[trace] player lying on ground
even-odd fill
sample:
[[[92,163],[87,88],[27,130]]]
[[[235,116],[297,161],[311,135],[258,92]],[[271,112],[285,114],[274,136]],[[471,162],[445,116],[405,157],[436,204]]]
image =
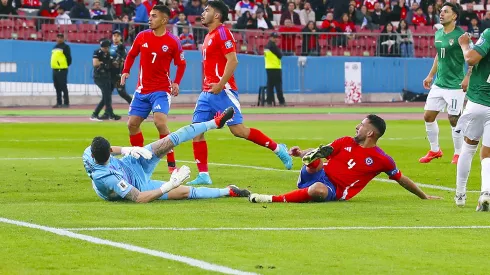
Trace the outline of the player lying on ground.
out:
[[[398,170],[393,159],[376,145],[378,139],[384,134],[386,127],[385,120],[375,115],[368,115],[356,128],[356,136],[339,138],[329,145],[321,146],[316,149],[301,150],[298,146],[290,148],[290,155],[303,158],[304,165],[301,170],[297,185],[299,189],[286,194],[274,196],[272,195],[250,194],[249,202],[307,202],[312,201],[321,202],[343,200],[349,200],[357,194],[376,176],[382,172],[386,173],[390,178],[396,181],[403,187],[422,199],[439,199],[439,197],[426,195],[415,183]],[[327,158],[328,162],[324,165],[321,158]]]
[[[226,196],[241,197],[247,197],[250,193],[246,190],[242,190],[232,185],[222,189],[214,188],[197,188],[186,186],[179,186],[190,177],[190,169],[186,165],[173,172],[168,182],[159,181],[150,179],[154,170],[161,159],[173,148],[183,142],[190,140],[197,135],[212,129],[219,129],[223,127],[227,120],[231,119],[234,113],[233,108],[228,108],[222,114],[217,116],[212,120],[183,127],[166,137],[143,147],[126,147],[110,146],[109,141],[102,137],[95,137],[89,147],[85,149],[83,156],[84,166],[88,175],[92,180],[93,187],[98,196],[105,200],[111,201],[125,199],[142,203],[150,202],[157,199],[165,200],[214,198]],[[121,154],[125,156],[121,160],[112,156]]]
[[[455,200],[458,206],[464,206],[466,201],[466,186],[471,168],[472,159],[477,150],[480,139],[482,143],[480,152],[481,166],[481,192],[476,211],[490,211],[490,83],[490,57],[489,53],[490,49],[490,30],[486,29],[472,48],[470,45],[470,39],[469,35],[465,33],[458,38],[466,61],[473,68],[470,72],[471,76],[467,93],[468,102],[455,131],[461,131],[464,136],[464,141],[460,157],[457,166],[457,184]]]

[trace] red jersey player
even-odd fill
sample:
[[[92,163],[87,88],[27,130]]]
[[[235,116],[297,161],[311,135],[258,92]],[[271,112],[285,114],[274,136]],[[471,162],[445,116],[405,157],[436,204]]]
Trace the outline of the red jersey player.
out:
[[[302,157],[305,164],[301,170],[297,185],[299,189],[283,195],[274,196],[270,195],[252,194],[249,197],[250,202],[302,202],[315,201],[319,202],[343,200],[348,200],[352,198],[362,190],[374,177],[383,172],[406,189],[422,199],[439,199],[439,197],[426,195],[412,180],[401,174],[392,158],[385,153],[376,144],[378,139],[384,134],[386,127],[385,120],[375,115],[368,115],[356,128],[357,132],[355,137],[343,137],[336,140],[332,144],[305,151],[296,146],[291,148],[290,155],[297,157]],[[323,164],[321,158],[327,158],[327,163]]]
[[[169,130],[167,126],[167,117],[171,103],[171,96],[177,96],[179,92],[179,84],[183,76],[186,66],[186,64],[179,38],[166,30],[166,26],[169,20],[170,12],[169,8],[163,5],[155,5],[150,12],[149,23],[150,30],[143,31],[138,34],[126,58],[121,78],[121,84],[123,86],[136,57],[141,53],[140,62],[140,67],[136,91],[129,108],[129,115],[128,126],[131,145],[143,147],[144,143],[144,139],[140,127],[141,123],[147,118],[150,112],[153,112],[153,118],[161,139],[169,134]],[[176,167],[174,153],[172,150],[167,156],[168,169],[171,174]],[[170,66],[172,59],[177,67],[175,80],[172,82],[170,78]]]
[[[203,89],[197,101],[193,116],[193,123],[208,121],[217,112],[221,112],[231,105],[235,111],[233,119],[229,120],[227,124],[231,132],[237,137],[246,139],[271,150],[281,159],[287,169],[291,169],[292,165],[292,159],[288,154],[286,145],[277,143],[257,129],[244,126],[237,90],[237,86],[233,75],[238,63],[236,52],[236,43],[234,38],[230,31],[224,27],[223,22],[227,20],[228,14],[228,8],[226,4],[219,0],[208,1],[208,5],[202,14],[202,23],[207,26],[209,31],[204,40],[202,50],[204,70],[204,82]],[[208,172],[207,161],[207,145],[203,134],[194,139],[193,145],[194,153],[199,173],[196,179],[187,184],[211,184],[212,182]]]

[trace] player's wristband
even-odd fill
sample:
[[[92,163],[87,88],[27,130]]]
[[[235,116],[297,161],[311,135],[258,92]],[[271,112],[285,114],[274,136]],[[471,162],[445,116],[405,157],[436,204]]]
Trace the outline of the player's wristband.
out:
[[[168,183],[170,182],[166,182],[162,184],[160,188],[160,189],[162,193],[162,194],[166,194],[167,193],[171,190],[173,189],[173,188],[171,184]]]
[[[121,154],[124,155],[129,155],[130,153],[131,147],[121,147]]]

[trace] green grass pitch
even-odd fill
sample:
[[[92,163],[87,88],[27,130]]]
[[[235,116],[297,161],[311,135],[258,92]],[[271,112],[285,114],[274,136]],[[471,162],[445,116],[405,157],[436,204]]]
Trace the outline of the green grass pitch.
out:
[[[225,198],[212,200],[174,201],[161,201],[148,204],[112,203],[103,201],[96,196],[82,166],[81,155],[95,135],[104,135],[115,145],[129,145],[125,123],[42,124],[0,124],[0,203],[0,217],[57,228],[136,227],[189,228],[209,228],[195,231],[137,230],[76,231],[81,234],[189,257],[243,271],[265,274],[449,274],[453,273],[486,274],[488,260],[486,238],[490,229],[459,229],[452,226],[490,226],[489,215],[475,212],[478,193],[468,193],[467,207],[458,209],[454,204],[452,191],[423,188],[426,193],[445,197],[439,201],[420,200],[396,184],[374,181],[351,201],[319,204],[250,204],[247,199]],[[0,223],[0,274],[212,274],[212,272],[178,262],[107,246],[94,244],[38,230]],[[285,170],[274,154],[247,141],[234,138],[227,129],[206,133],[208,141],[210,169],[215,187],[223,187],[232,183],[259,193],[281,193],[295,189],[298,173]],[[456,166],[451,164],[452,142],[448,122],[441,119],[439,123],[444,157],[424,166],[417,161],[428,149],[423,121],[388,121],[387,134],[378,144],[395,159],[400,170],[416,182],[451,188],[455,187]],[[289,122],[252,122],[247,125],[259,128],[273,138],[290,146],[315,147],[341,136],[354,134],[357,121]],[[480,190],[480,163],[475,155],[468,190]],[[193,161],[192,144],[187,142],[175,149],[177,160]],[[155,139],[158,134],[152,123],[144,123],[143,130],[146,142]],[[294,231],[212,230],[217,228],[294,228]],[[169,179],[166,164],[163,160],[154,174],[155,179]],[[262,170],[232,166],[226,164],[275,168],[280,170]],[[415,226],[448,227],[431,229],[395,228]],[[194,163],[184,163],[192,168],[192,177],[197,173]],[[170,122],[173,131],[184,124]],[[300,169],[300,160],[296,158],[293,170]],[[368,228],[381,226],[386,229],[373,230]]]

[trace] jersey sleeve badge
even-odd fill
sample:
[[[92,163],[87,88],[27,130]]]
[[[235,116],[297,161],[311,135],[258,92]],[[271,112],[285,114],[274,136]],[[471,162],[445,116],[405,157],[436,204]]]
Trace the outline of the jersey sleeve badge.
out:
[[[232,40],[229,40],[225,42],[225,48],[228,49],[232,48],[233,46],[232,42],[230,41]]]

